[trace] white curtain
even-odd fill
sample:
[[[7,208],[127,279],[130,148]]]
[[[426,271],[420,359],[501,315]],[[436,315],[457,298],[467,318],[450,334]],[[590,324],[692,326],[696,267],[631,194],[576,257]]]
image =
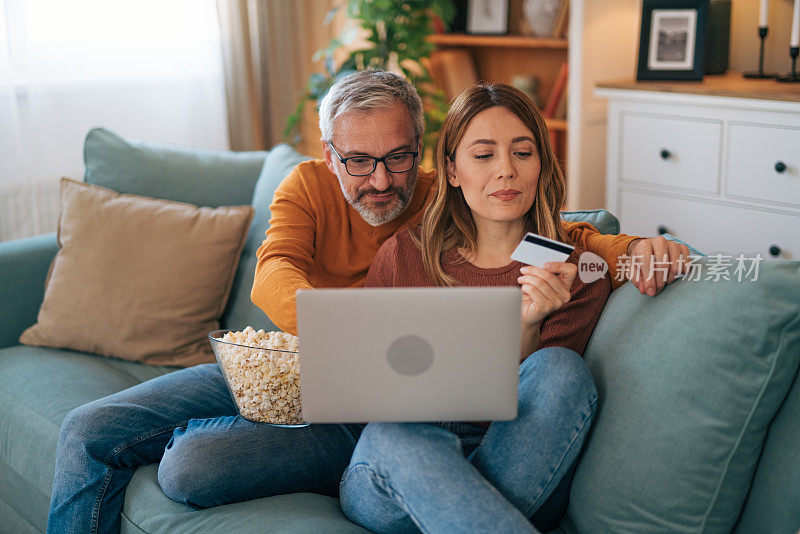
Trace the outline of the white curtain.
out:
[[[57,195],[57,181],[62,175],[80,179],[83,174],[83,142],[88,129],[102,125],[126,137],[207,148],[228,149],[229,145],[219,28],[214,0],[0,0],[0,241],[55,230],[56,217],[52,212],[53,202],[46,191]]]
[[[293,112],[312,72],[322,69],[322,63],[312,61],[315,52],[327,45],[331,37],[340,31],[346,21],[346,9],[341,9],[330,25],[324,23],[332,7],[342,4],[341,0],[216,0],[221,30],[227,94],[231,145],[234,150],[263,149],[285,140],[283,134],[287,117]],[[311,105],[309,112],[299,127],[305,138],[299,148],[303,153],[316,154],[319,146],[316,113]]]

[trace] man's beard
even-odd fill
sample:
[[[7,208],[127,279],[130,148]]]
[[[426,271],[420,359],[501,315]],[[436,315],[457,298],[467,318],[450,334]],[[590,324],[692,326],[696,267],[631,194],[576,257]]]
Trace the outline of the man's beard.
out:
[[[350,194],[346,189],[341,178],[337,172],[337,177],[343,194],[348,203],[359,213],[366,222],[372,226],[378,226],[393,220],[399,216],[405,209],[408,205],[414,193],[416,181],[416,176],[412,179],[410,184],[404,190],[403,188],[391,187],[383,191],[378,191],[370,186],[367,190],[357,191],[355,196]],[[382,214],[376,213],[370,210],[370,206],[364,201],[364,197],[370,194],[384,194],[390,191],[394,193],[396,200],[394,206],[387,212]]]

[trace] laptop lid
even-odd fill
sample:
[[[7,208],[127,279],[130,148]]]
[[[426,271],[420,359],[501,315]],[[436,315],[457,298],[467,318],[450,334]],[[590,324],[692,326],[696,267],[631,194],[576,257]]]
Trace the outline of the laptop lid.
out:
[[[300,378],[304,420],[316,423],[386,421],[454,421],[509,420],[516,417],[519,355],[520,351],[520,289],[511,287],[459,287],[455,288],[376,288],[299,290],[297,296],[298,332],[300,339]]]

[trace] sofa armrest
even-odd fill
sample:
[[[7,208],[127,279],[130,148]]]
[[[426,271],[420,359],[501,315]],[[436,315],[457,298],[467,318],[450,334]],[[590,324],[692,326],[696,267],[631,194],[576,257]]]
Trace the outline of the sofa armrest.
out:
[[[0,303],[0,348],[19,344],[19,337],[24,330],[36,322],[40,306],[43,300],[45,281],[52,261],[58,250],[56,232],[12,241],[0,242],[0,278],[3,282],[2,290],[3,294]]]

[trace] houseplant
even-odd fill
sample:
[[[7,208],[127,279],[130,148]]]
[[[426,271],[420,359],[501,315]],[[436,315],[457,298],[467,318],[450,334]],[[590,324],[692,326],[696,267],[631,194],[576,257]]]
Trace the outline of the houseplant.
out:
[[[352,72],[369,68],[389,70],[405,76],[417,89],[424,102],[426,130],[423,140],[424,147],[431,149],[435,146],[437,135],[447,111],[447,99],[443,91],[436,88],[425,65],[425,61],[435,48],[426,38],[438,28],[442,30],[452,21],[455,11],[452,0],[407,0],[400,2],[393,0],[349,0],[328,12],[325,23],[329,24],[338,10],[346,6],[350,23],[324,48],[315,54],[314,61],[323,61],[325,72],[312,74],[294,111],[287,119],[284,134],[295,142],[299,141],[298,127],[306,104],[309,100],[315,101],[317,106],[328,90],[338,79]]]

